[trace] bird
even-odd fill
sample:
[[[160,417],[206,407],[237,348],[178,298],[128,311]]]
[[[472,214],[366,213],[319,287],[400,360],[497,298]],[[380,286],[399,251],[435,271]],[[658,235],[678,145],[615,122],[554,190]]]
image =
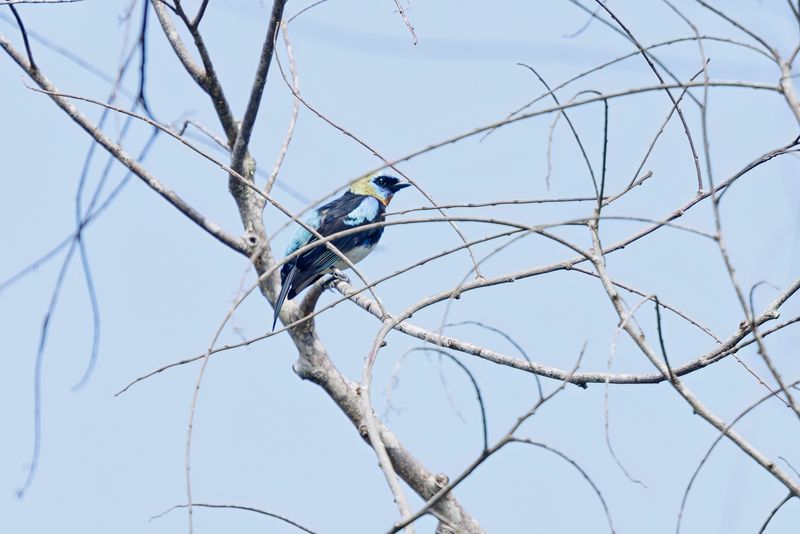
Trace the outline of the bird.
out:
[[[366,175],[355,181],[341,196],[311,212],[304,222],[324,237],[349,229],[385,220],[385,210],[395,193],[411,185],[393,176],[382,174]],[[281,290],[275,304],[272,330],[274,331],[285,298],[290,300],[327,273],[337,275],[349,265],[325,245],[320,245],[305,252],[285,263],[281,270]],[[382,225],[334,239],[329,242],[354,264],[362,260],[374,249],[385,229]],[[300,228],[286,249],[285,257],[319,239],[305,228]]]

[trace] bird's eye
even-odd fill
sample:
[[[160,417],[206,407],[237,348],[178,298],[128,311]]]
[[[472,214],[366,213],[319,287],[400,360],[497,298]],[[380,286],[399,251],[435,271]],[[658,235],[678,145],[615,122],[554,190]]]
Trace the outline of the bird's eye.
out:
[[[386,185],[386,181],[385,177],[379,177],[376,181],[377,185],[381,186],[385,186]]]

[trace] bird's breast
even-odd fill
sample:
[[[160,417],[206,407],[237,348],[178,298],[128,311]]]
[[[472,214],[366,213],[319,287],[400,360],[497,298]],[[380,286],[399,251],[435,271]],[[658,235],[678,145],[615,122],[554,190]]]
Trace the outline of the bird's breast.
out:
[[[375,243],[371,243],[367,244],[364,244],[357,246],[346,252],[346,256],[353,264],[357,263],[366,257],[369,253],[373,251],[375,247]],[[339,258],[335,267],[340,270],[348,268],[348,265]]]

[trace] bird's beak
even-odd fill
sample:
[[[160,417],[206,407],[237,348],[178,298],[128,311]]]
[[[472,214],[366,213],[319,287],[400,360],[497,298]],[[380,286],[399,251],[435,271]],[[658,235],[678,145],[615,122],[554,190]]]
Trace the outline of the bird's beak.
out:
[[[398,183],[392,186],[391,189],[393,193],[395,193],[402,189],[403,189],[410,186],[412,184],[405,182],[403,183]]]

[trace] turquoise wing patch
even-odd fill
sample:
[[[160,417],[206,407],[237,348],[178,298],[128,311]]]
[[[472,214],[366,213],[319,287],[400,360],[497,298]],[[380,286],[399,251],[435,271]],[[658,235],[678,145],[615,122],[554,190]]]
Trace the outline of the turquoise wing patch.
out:
[[[293,239],[288,246],[284,255],[289,255],[307,244],[315,238],[309,231],[302,227],[301,226],[296,233]],[[306,225],[316,230],[319,228],[321,221],[321,217],[318,210],[313,210],[305,220]]]
[[[371,196],[366,196],[355,209],[348,213],[343,222],[348,226],[354,226],[371,223],[377,218],[380,208],[379,200]]]

